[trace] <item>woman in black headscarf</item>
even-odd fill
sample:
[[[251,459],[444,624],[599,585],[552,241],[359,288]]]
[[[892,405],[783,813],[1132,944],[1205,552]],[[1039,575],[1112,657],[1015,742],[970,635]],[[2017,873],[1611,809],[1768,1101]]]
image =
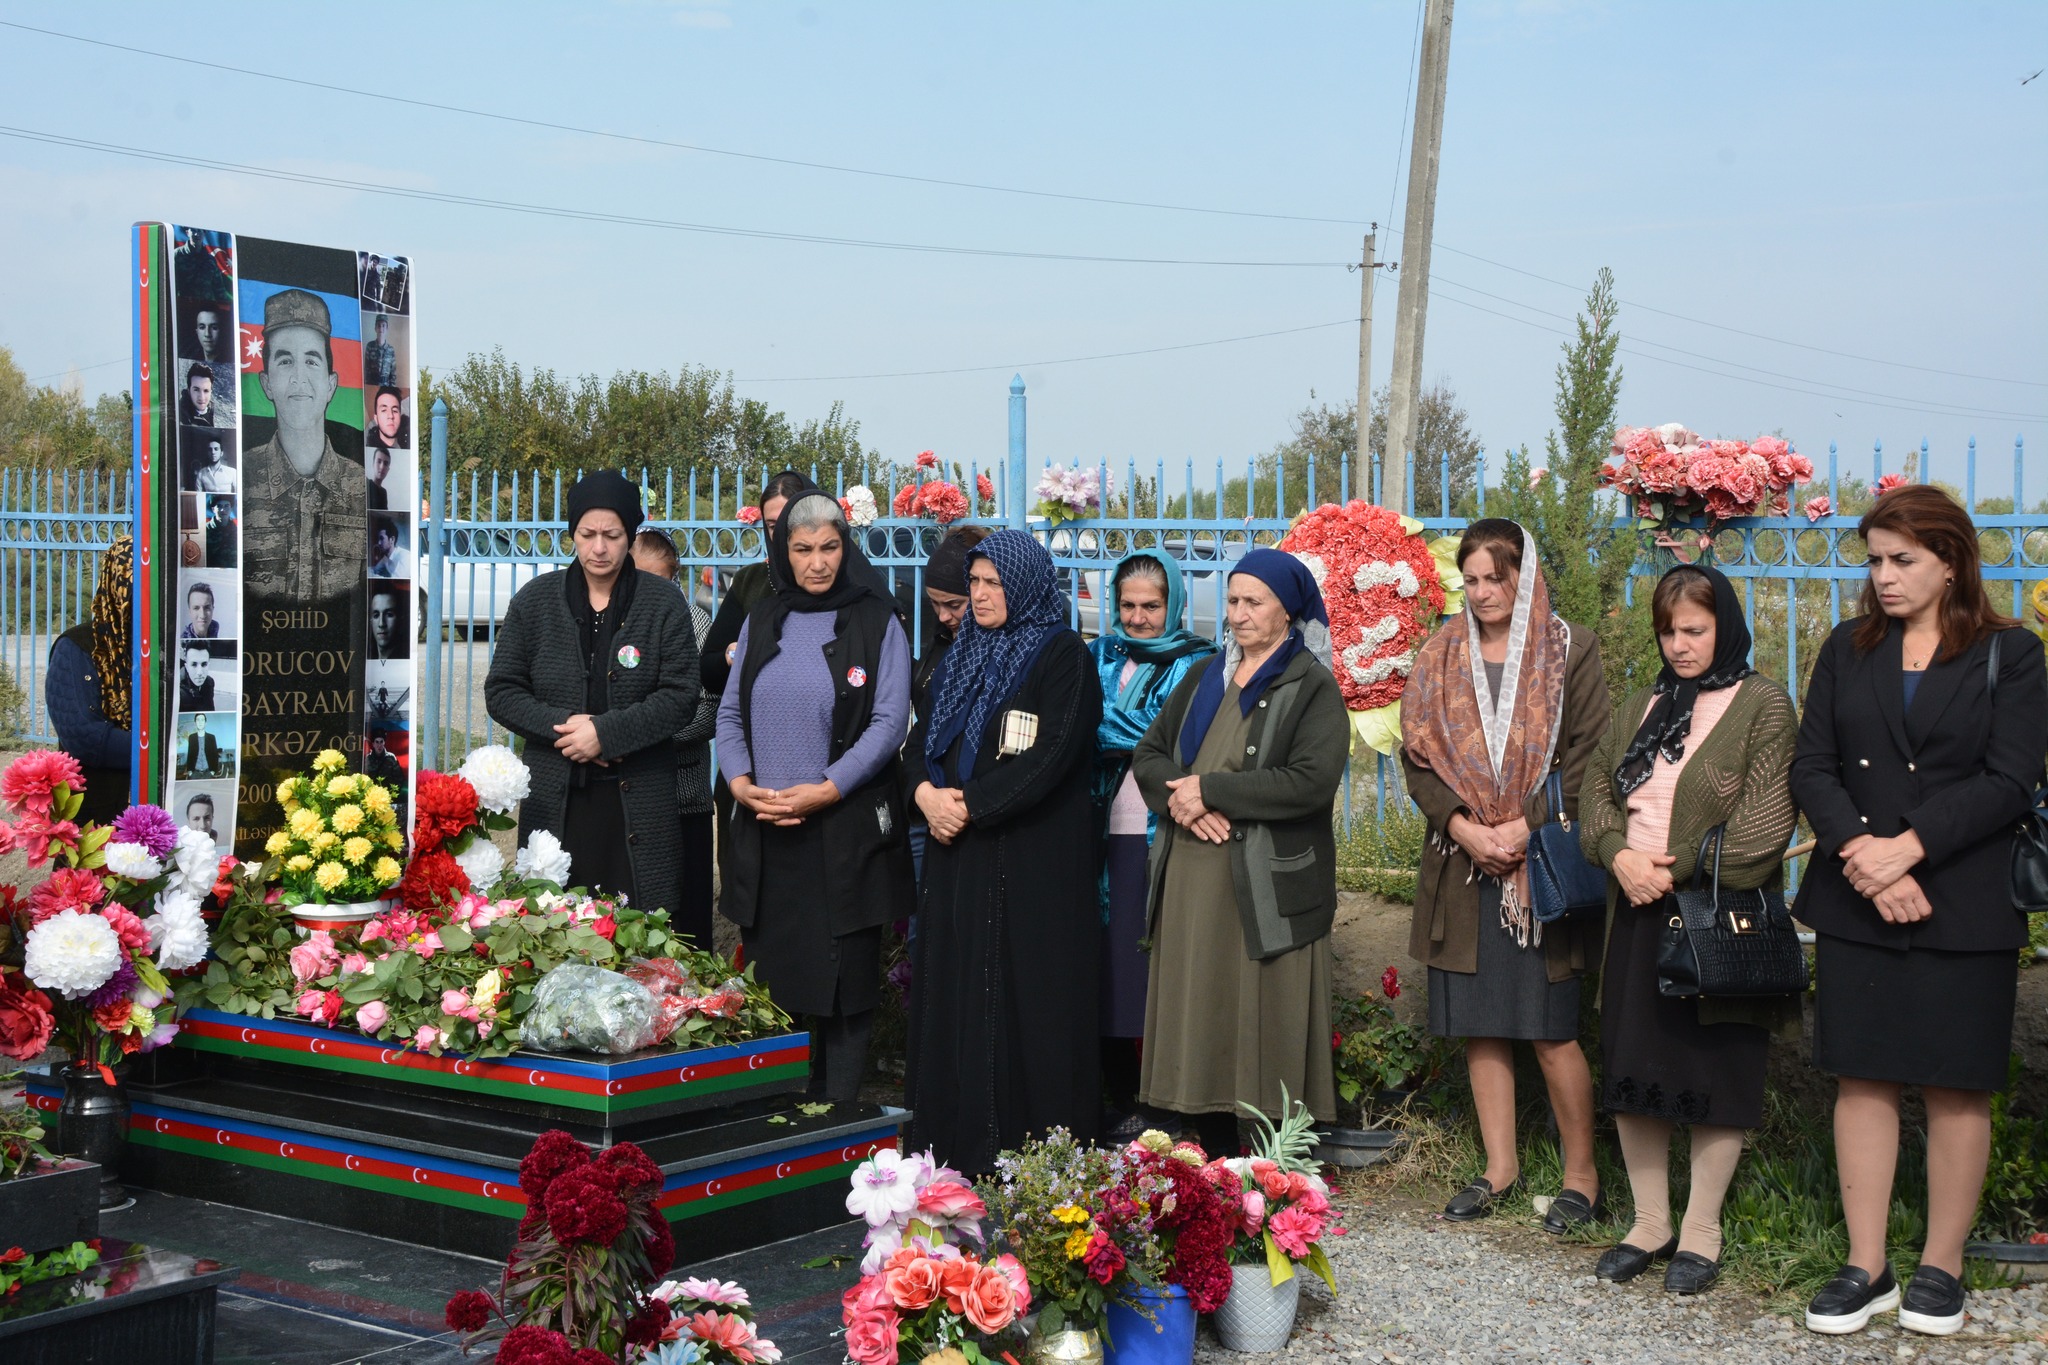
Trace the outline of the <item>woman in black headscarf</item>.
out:
[[[717,756],[736,805],[722,838],[720,912],[741,927],[748,957],[780,1006],[816,1020],[812,1092],[832,1101],[857,1100],[880,986],[881,927],[902,914],[912,883],[896,765],[909,716],[911,656],[885,582],[860,553],[837,500],[814,488],[790,497],[769,544],[772,593],[755,604],[737,638],[737,665],[719,706]]]
[[[556,833],[571,857],[571,881],[588,890],[626,896],[647,910],[681,906],[683,854],[674,735],[694,712],[699,689],[696,643],[687,604],[675,592],[644,590],[629,550],[643,515],[640,490],[618,473],[603,470],[583,477],[570,492],[566,511],[576,559],[567,569],[539,576],[516,593],[500,628],[485,687],[488,714],[524,740],[531,785],[519,817],[521,842],[540,828]]]
[[[1768,1028],[1797,1014],[1792,999],[1665,998],[1658,989],[1657,944],[1673,910],[1672,893],[1690,880],[1704,836],[1724,826],[1718,858],[1720,885],[1732,890],[1777,884],[1782,880],[1782,855],[1797,818],[1788,782],[1797,722],[1786,690],[1750,667],[1751,636],[1732,583],[1711,566],[1680,566],[1662,577],[1651,608],[1664,663],[1655,683],[1622,701],[1588,763],[1579,806],[1581,845],[1587,857],[1609,869],[1609,934],[1602,976],[1601,1026],[1603,1106],[1615,1115],[1635,1207],[1632,1229],[1597,1265],[1599,1278],[1618,1282],[1634,1278],[1658,1259],[1671,1259],[1664,1286],[1676,1293],[1698,1293],[1718,1276],[1721,1207],[1749,1129],[1762,1122]],[[1682,1227],[1672,1222],[1668,1179],[1669,1149],[1675,1126],[1691,1126],[1690,1191]]]
[[[133,541],[123,533],[102,554],[89,620],[67,629],[52,645],[44,695],[61,749],[79,761],[87,785],[79,820],[109,823],[128,807],[134,751],[131,715]]]

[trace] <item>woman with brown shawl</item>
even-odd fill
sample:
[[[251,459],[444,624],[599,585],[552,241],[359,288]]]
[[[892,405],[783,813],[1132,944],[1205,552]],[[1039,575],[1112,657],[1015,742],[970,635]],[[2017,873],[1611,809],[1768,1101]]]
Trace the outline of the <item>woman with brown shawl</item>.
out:
[[[1531,911],[1525,855],[1531,830],[1551,820],[1547,778],[1561,775],[1565,819],[1576,819],[1578,790],[1588,755],[1606,727],[1609,706],[1597,645],[1591,633],[1556,617],[1528,534],[1514,522],[1488,517],[1468,527],[1457,551],[1467,601],[1420,650],[1402,706],[1403,760],[1409,792],[1429,822],[1409,951],[1429,967],[1429,1023],[1434,1035],[1463,1039],[1486,1156],[1486,1171],[1451,1199],[1444,1216],[1460,1221],[1483,1217],[1518,1178],[1513,1041],[1530,1040],[1544,1073],[1564,1150],[1564,1190],[1554,1201],[1544,1226],[1555,1234],[1604,1216],[1593,1155],[1591,1076],[1579,1043],[1580,975],[1589,963],[1584,931],[1537,924]]]

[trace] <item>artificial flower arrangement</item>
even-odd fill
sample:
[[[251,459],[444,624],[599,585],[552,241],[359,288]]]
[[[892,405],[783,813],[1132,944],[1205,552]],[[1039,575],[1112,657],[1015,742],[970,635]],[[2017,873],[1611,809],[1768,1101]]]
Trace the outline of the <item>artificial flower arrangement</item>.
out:
[[[1084,467],[1078,463],[1070,469],[1060,464],[1048,465],[1032,490],[1038,500],[1031,510],[1034,515],[1056,523],[1099,515],[1104,498],[1114,493],[1114,475],[1096,467]]]
[[[75,759],[59,751],[36,751],[16,758],[0,776],[0,797],[12,822],[0,821],[0,851],[20,851],[31,868],[52,867],[45,880],[22,898],[14,886],[0,886],[0,1055],[31,1061],[56,1042],[80,1066],[97,1066],[111,1084],[113,1062],[167,1044],[177,1031],[168,975],[196,965],[208,952],[200,900],[211,893],[222,868],[211,836],[177,826],[169,814],[155,805],[132,806],[108,825],[77,823],[86,783]]]
[[[1159,1130],[1148,1130],[1126,1148],[1132,1167],[1121,1193],[1151,1214],[1151,1225],[1166,1263],[1165,1283],[1183,1288],[1197,1313],[1213,1313],[1230,1293],[1229,1249],[1243,1218],[1239,1191],[1213,1173],[1205,1153],[1196,1143],[1175,1143]]]
[[[977,1184],[994,1222],[995,1240],[1022,1265],[1032,1301],[1038,1303],[1033,1332],[1045,1338],[1068,1330],[1106,1332],[1110,1305],[1140,1289],[1155,1289],[1170,1278],[1171,1268],[1157,1211],[1141,1178],[1151,1154],[1141,1161],[1130,1148],[1110,1150],[1080,1145],[1066,1129],[1057,1128],[997,1158],[995,1174]]]
[[[661,1170],[637,1145],[624,1141],[595,1154],[565,1131],[542,1133],[520,1165],[519,1183],[528,1207],[496,1292],[461,1290],[447,1301],[444,1321],[463,1336],[463,1350],[494,1344],[499,1365],[773,1365],[782,1358],[774,1343],[758,1336],[747,1294],[739,1285],[711,1280],[663,1280],[676,1255],[672,1230],[656,1203],[665,1179]]]
[[[1028,1278],[1020,1262],[1008,1254],[991,1257],[963,1248],[963,1239],[982,1245],[985,1204],[959,1173],[942,1165],[931,1152],[906,1155],[885,1147],[855,1170],[845,1207],[868,1224],[861,1280],[841,1297],[847,1355],[859,1365],[893,1365],[900,1360],[957,1360],[978,1365],[1010,1357],[1000,1346],[1017,1328],[1032,1303]]]
[[[264,849],[276,867],[275,878],[282,889],[285,906],[358,904],[376,900],[397,884],[404,870],[398,856],[405,848],[393,794],[389,786],[364,774],[347,772],[347,759],[338,749],[325,749],[315,757],[308,772],[281,780],[275,794],[285,817],[285,826],[270,835]]]
[[[1640,530],[1668,532],[1679,525],[1703,517],[1710,532],[1732,517],[1789,516],[1792,488],[1813,478],[1814,466],[1779,437],[1760,437],[1750,442],[1705,439],[1678,422],[1654,427],[1618,427],[1610,449],[1615,461],[1602,467],[1601,487],[1615,489],[1631,500]],[[1811,501],[1805,509],[1810,520],[1828,514],[1826,506],[1816,512]]]
[[[862,528],[872,524],[878,519],[879,509],[874,493],[864,485],[853,485],[838,500],[849,527]]]
[[[239,870],[226,880],[213,961],[202,976],[179,983],[180,1002],[266,1018],[297,1016],[324,1027],[353,1027],[381,1041],[402,1042],[431,1055],[458,1053],[475,1060],[503,1057],[520,1047],[520,1026],[542,976],[564,963],[624,970],[657,993],[662,1040],[682,1048],[714,1046],[787,1031],[791,1023],[751,973],[673,933],[666,914],[563,889],[570,860],[553,835],[537,830],[510,869],[483,831],[524,793],[524,766],[502,749],[518,775],[496,757],[474,752],[460,774],[422,774],[412,840],[417,853],[399,885],[402,903],[365,923],[352,943],[323,930],[301,937],[267,870]]]
[[[933,450],[924,450],[914,458],[912,482],[898,489],[891,500],[890,513],[895,518],[930,518],[943,527],[971,514],[992,515],[995,509],[994,483],[986,473],[975,473],[975,497],[972,501],[963,490],[964,475],[956,461],[952,480],[940,476],[946,471]]]
[[[1400,741],[1400,701],[1420,646],[1445,613],[1462,609],[1462,578],[1456,563],[1456,537],[1426,541],[1421,522],[1357,499],[1343,504],[1325,504],[1297,518],[1277,547],[1299,559],[1319,583],[1328,616],[1332,663],[1348,710],[1363,742],[1381,754],[1392,754]]]
[[[1293,1277],[1295,1264],[1304,1264],[1337,1293],[1334,1272],[1321,1243],[1325,1236],[1342,1234],[1324,1182],[1311,1155],[1314,1146],[1313,1119],[1304,1105],[1289,1100],[1283,1085],[1281,1122],[1276,1125],[1257,1109],[1245,1104],[1256,1128],[1251,1155],[1217,1159],[1203,1169],[1220,1188],[1235,1194],[1241,1216],[1226,1253],[1230,1264],[1266,1265],[1273,1286]]]

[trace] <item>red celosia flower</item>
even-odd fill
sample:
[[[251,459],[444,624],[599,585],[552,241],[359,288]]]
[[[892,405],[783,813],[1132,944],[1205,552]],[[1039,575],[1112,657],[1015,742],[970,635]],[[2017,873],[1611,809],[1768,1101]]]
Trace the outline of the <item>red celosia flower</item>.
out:
[[[595,1348],[585,1347],[574,1350],[569,1358],[569,1365],[615,1365],[614,1358]]]
[[[661,1168],[644,1154],[640,1147],[630,1142],[620,1142],[609,1148],[597,1157],[595,1164],[612,1174],[621,1193],[637,1190],[658,1191],[664,1180]]]
[[[676,1248],[672,1229],[666,1217],[657,1209],[652,1211],[652,1224],[643,1244],[649,1263],[656,1275],[665,1275],[675,1262]]]
[[[1401,993],[1400,979],[1397,970],[1393,965],[1388,965],[1384,971],[1381,980],[1383,993],[1387,999],[1398,998]]]
[[[496,1358],[498,1365],[576,1365],[573,1352],[565,1337],[558,1333],[538,1325],[528,1324],[513,1328],[500,1343]]]
[[[625,1231],[629,1210],[617,1192],[612,1174],[586,1166],[559,1174],[548,1186],[544,1199],[549,1228],[562,1245],[577,1243],[608,1247]]]
[[[519,1184],[532,1206],[537,1207],[551,1182],[560,1174],[589,1164],[591,1157],[589,1150],[569,1133],[561,1130],[548,1130],[539,1135],[520,1165]]]
[[[666,1300],[651,1298],[628,1320],[624,1333],[626,1344],[648,1348],[659,1341],[672,1313]]]
[[[480,1330],[488,1321],[493,1305],[489,1296],[477,1290],[464,1290],[453,1295],[447,1302],[444,1319],[450,1330],[467,1333]]]

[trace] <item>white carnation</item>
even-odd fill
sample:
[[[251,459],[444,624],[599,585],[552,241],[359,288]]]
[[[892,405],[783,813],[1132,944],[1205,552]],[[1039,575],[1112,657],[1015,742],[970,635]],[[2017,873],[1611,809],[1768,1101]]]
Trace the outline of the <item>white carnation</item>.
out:
[[[570,856],[551,832],[544,830],[535,830],[518,854],[515,866],[521,876],[566,885],[570,875],[571,863]]]
[[[184,826],[179,831],[173,858],[176,874],[172,883],[173,889],[189,891],[196,898],[210,893],[216,878],[220,857],[213,835]]]
[[[1320,588],[1329,577],[1329,569],[1325,560],[1318,555],[1307,552],[1295,551],[1290,553],[1306,568]]]
[[[84,997],[104,985],[120,966],[124,953],[113,926],[98,914],[69,909],[48,918],[28,931],[24,967],[34,984],[73,999]]]
[[[504,856],[488,837],[477,835],[466,851],[455,855],[455,860],[468,877],[472,887],[480,893],[495,884],[505,867]]]
[[[199,898],[183,890],[161,894],[156,901],[156,912],[147,922],[158,966],[165,971],[175,971],[196,965],[206,958],[210,945]]]
[[[500,745],[490,745],[471,751],[459,770],[459,775],[475,789],[480,808],[499,814],[509,813],[528,793],[531,776],[525,764],[510,748]]]
[[[110,842],[104,846],[105,866],[109,873],[140,882],[149,881],[162,873],[162,866],[143,845],[130,842]]]
[[[1401,597],[1414,597],[1419,590],[1419,582],[1412,566],[1404,561],[1392,562],[1372,561],[1360,565],[1356,571],[1353,580],[1355,587],[1361,594],[1379,586],[1394,586]]]
[[[866,527],[877,519],[879,510],[876,498],[870,489],[863,485],[855,485],[847,490],[848,523],[853,527]]]

